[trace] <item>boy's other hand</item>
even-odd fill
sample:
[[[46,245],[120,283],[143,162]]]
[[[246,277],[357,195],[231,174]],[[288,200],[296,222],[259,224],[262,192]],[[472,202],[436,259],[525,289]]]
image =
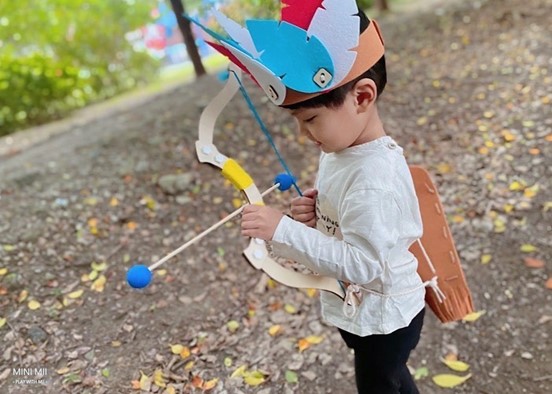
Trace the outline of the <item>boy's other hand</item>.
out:
[[[316,198],[319,190],[313,189],[308,189],[304,191],[304,192],[302,197],[297,197],[291,200],[291,214],[294,220],[298,221],[310,227],[316,227]]]
[[[242,231],[242,235],[254,238],[258,238],[267,241],[272,240],[275,231],[281,219],[284,215],[279,211],[273,208],[267,206],[251,205],[247,205],[242,212],[242,221],[241,225]]]

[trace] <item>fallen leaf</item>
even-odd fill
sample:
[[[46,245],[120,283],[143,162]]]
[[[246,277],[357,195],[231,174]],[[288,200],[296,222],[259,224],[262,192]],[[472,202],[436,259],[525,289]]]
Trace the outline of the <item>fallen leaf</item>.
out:
[[[41,305],[38,301],[34,300],[30,300],[28,303],[28,308],[32,310],[36,310],[40,308],[41,306]]]
[[[91,288],[91,289],[97,292],[103,292],[104,290],[105,285],[106,281],[106,277],[103,275],[101,275],[92,283]]]
[[[465,372],[469,369],[469,365],[468,364],[461,361],[455,360],[449,360],[443,359],[442,362],[448,367],[453,370],[459,372]]]
[[[152,380],[151,378],[150,378],[141,371],[140,370],[141,377],[139,381],[139,388],[144,391],[149,392],[151,388]]]
[[[265,375],[259,371],[254,371],[247,373],[244,377],[244,382],[250,386],[255,387],[265,382]]]
[[[232,320],[228,322],[227,321],[226,327],[227,325],[228,330],[232,333],[236,332],[238,329],[240,325],[237,321],[233,320]]]
[[[204,380],[203,382],[203,380],[200,376],[196,375],[195,374],[192,378],[191,383],[193,387],[198,388],[202,388]]]
[[[432,377],[433,382],[440,387],[447,388],[452,388],[457,386],[463,383],[468,380],[471,376],[471,374],[464,376],[465,377],[449,374],[439,374],[441,375],[436,375]]]
[[[234,370],[230,377],[232,378],[239,377],[243,377],[246,371],[247,367],[247,365],[243,365]]]
[[[68,294],[67,296],[71,299],[75,299],[81,297],[84,291],[85,290],[80,289],[80,290],[75,291]]]
[[[176,344],[174,345],[170,345],[171,351],[174,354],[180,354],[184,348],[184,346],[180,344]]]
[[[225,357],[225,358],[223,362],[226,368],[227,366],[227,368],[231,367],[233,363],[232,358],[229,357]]]
[[[465,318],[461,319],[465,322],[473,322],[477,320],[487,311],[484,310],[480,310],[482,311],[473,312],[463,317]]]
[[[214,388],[217,384],[219,380],[218,378],[215,378],[205,382],[204,383],[202,386],[202,389],[205,390],[210,390]]]
[[[20,303],[26,300],[29,294],[27,290],[22,290],[19,295],[17,301]]]
[[[71,370],[67,367],[62,367],[64,368],[61,368],[55,371],[60,375],[63,375],[69,372]]]
[[[294,305],[289,304],[285,304],[284,309],[287,313],[291,314],[295,314],[297,311],[297,310]]]
[[[492,255],[490,254],[483,254],[481,257],[481,264],[488,264],[492,259]]]
[[[552,290],[552,277],[549,277],[545,283],[545,287]]]
[[[298,383],[298,376],[296,372],[288,370],[286,370],[285,374],[285,378],[286,382],[291,384]]]
[[[161,369],[157,369],[154,371],[153,378],[153,382],[156,386],[161,387],[166,387],[166,384],[164,379],[164,375]]]
[[[7,268],[0,268],[0,276],[3,276],[7,274],[8,270]]]
[[[282,327],[279,325],[274,325],[270,327],[268,331],[270,336],[274,337],[282,332]]]
[[[525,257],[524,260],[525,265],[530,268],[543,268],[545,265],[544,261],[539,259],[529,257]]]
[[[6,324],[7,320],[6,318],[0,318],[0,328],[1,328]]]
[[[419,380],[428,376],[429,374],[428,368],[426,367],[421,367],[416,370],[414,374],[414,380]]]
[[[99,271],[105,271],[108,267],[107,263],[105,262],[100,263],[92,262],[91,264],[91,268],[95,271],[101,272]]]
[[[523,244],[520,248],[521,252],[527,253],[531,253],[537,251],[538,248],[531,244]]]

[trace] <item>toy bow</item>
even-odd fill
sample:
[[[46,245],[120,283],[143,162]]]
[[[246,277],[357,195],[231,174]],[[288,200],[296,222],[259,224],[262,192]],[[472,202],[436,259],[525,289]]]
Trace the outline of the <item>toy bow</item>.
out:
[[[235,160],[221,153],[214,144],[214,129],[217,118],[241,86],[239,78],[242,72],[236,67],[230,64],[230,75],[234,74],[235,78],[229,77],[225,86],[222,90],[208,105],[201,114],[198,131],[198,139],[196,143],[196,151],[199,161],[220,168],[223,176],[231,182],[236,188],[242,192],[249,204],[264,205],[263,197],[253,179]],[[271,256],[264,240],[252,238],[243,253],[245,257],[252,266],[263,271],[274,280],[287,286],[297,288],[311,288],[329,291],[343,297],[343,292],[339,284],[334,278],[300,273],[284,267],[277,263]]]

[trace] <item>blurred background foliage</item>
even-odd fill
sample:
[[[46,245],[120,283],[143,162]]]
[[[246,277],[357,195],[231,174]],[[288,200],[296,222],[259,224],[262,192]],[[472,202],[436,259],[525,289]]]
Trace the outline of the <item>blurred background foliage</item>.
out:
[[[126,34],[153,22],[153,10],[163,1],[170,7],[170,0],[0,0],[0,136],[31,126],[44,123],[64,117],[71,111],[114,96],[120,93],[152,82],[160,75],[161,63],[144,50],[138,50],[125,38]],[[240,22],[247,18],[279,18],[281,0],[182,0],[187,12],[208,15],[206,11],[216,4],[220,5],[228,16]],[[358,0],[359,8],[368,9],[375,0]]]
[[[125,33],[136,29],[151,20],[150,13],[156,4],[156,0],[119,0],[115,1],[95,0],[21,0],[17,1],[0,1],[0,136],[21,128],[45,122],[62,117],[71,110],[82,107],[89,103],[105,99],[151,80],[158,67],[157,61],[145,53],[135,51],[125,38]]]

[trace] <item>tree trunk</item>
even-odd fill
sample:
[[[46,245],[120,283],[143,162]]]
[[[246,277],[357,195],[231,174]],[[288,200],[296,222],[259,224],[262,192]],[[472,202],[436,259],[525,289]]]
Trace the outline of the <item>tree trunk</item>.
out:
[[[385,12],[390,10],[389,5],[387,0],[377,0],[375,1],[377,9],[381,12]]]
[[[171,5],[177,19],[178,24],[184,40],[188,55],[193,64],[196,76],[199,77],[207,73],[202,63],[191,29],[190,23],[183,15],[185,11],[184,6],[181,0],[171,0]]]

